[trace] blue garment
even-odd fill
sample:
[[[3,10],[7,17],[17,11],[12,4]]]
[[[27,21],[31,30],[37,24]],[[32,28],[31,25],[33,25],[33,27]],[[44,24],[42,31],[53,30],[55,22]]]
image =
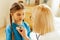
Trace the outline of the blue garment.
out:
[[[20,35],[16,29],[16,28],[18,25],[14,23],[12,23],[12,29],[14,30],[11,30],[10,25],[7,25],[6,30],[6,40],[12,40],[12,31],[14,34],[14,40],[24,40],[24,38]],[[26,22],[22,22],[22,27],[26,29],[27,31],[27,35],[29,38],[30,33],[30,29],[27,23]]]

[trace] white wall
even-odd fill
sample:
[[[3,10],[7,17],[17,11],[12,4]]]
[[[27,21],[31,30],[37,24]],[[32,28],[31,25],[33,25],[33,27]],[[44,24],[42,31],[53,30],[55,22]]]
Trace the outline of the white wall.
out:
[[[8,9],[9,3],[8,4],[9,0],[5,1],[7,0],[0,0],[0,27],[4,25],[4,19],[7,14],[8,13],[9,13]]]
[[[7,18],[9,21],[9,17],[8,19],[9,15],[8,17],[9,13],[9,8],[12,3],[18,0],[0,0],[0,27],[4,26],[4,23],[5,25]]]

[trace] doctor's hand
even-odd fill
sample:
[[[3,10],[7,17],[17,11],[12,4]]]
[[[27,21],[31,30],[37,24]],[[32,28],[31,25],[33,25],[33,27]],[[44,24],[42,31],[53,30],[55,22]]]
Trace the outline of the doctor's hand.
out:
[[[20,35],[21,33],[22,37],[26,40],[29,40],[28,36],[27,38],[26,30],[23,28],[19,29],[21,28],[17,27],[16,28]]]

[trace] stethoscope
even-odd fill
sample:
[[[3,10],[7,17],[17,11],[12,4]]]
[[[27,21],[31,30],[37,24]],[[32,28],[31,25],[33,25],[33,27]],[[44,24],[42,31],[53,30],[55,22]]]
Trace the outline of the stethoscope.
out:
[[[22,25],[18,25],[19,29],[20,27],[20,32],[22,32]]]
[[[39,40],[40,34],[38,36],[36,33],[36,39]]]

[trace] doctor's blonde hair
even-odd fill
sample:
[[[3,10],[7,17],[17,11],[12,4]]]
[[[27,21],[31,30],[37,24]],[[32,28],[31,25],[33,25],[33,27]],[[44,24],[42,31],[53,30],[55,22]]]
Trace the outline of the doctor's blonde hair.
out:
[[[46,5],[45,4],[41,4],[37,6],[36,6],[33,11],[32,15],[33,25],[33,31],[38,33],[43,34],[50,32],[54,30],[53,17],[51,9]]]

